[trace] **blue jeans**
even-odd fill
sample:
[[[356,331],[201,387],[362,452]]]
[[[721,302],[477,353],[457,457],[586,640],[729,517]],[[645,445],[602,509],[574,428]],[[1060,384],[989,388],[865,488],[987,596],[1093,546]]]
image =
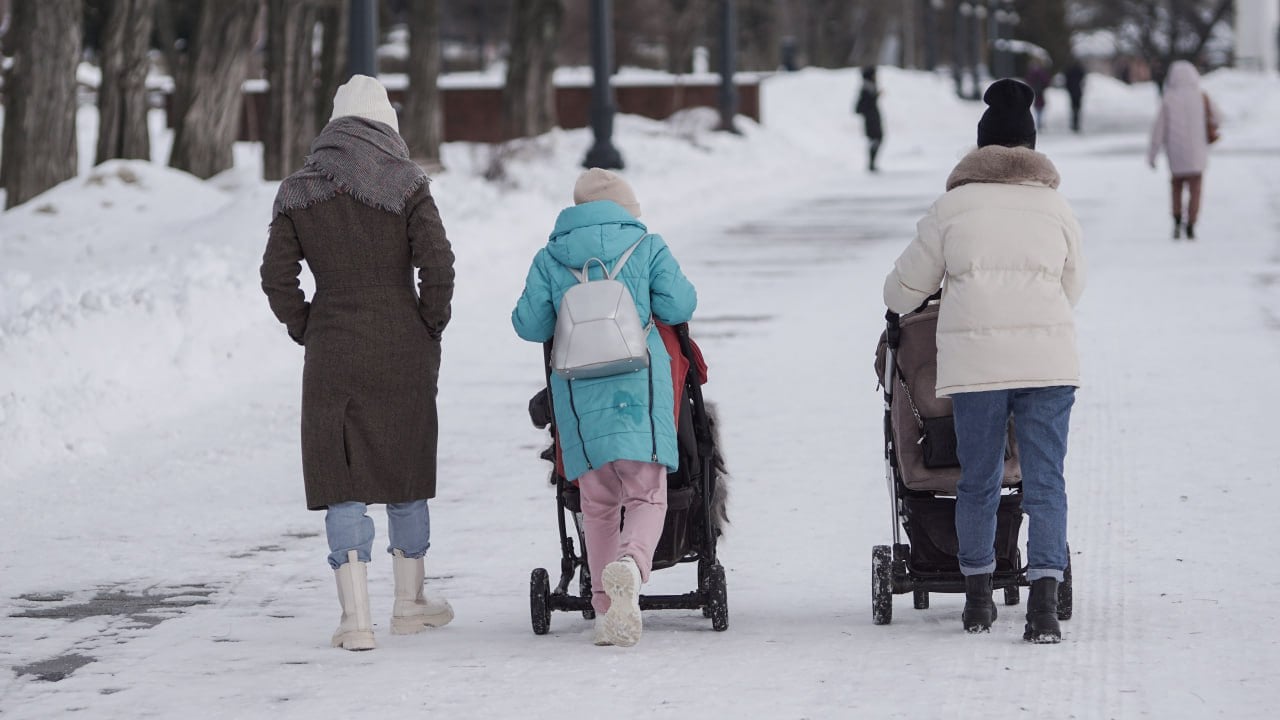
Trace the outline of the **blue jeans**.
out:
[[[1068,560],[1066,535],[1067,503],[1063,470],[1066,452],[1070,412],[1074,401],[1075,387],[1059,386],[962,393],[951,395],[962,475],[958,484],[955,519],[959,546],[958,558],[963,575],[991,573],[995,568],[996,517],[1003,474],[1008,418],[1013,415],[1022,474],[1022,507],[1028,518],[1028,581],[1052,576],[1061,582]]]
[[[328,506],[325,517],[326,532],[331,552],[328,557],[329,566],[336,569],[348,561],[348,551],[356,550],[360,561],[369,562],[374,538],[374,523],[366,514],[367,505],[359,502],[346,502]],[[430,545],[430,521],[427,499],[403,503],[391,503],[386,505],[389,541],[388,554],[398,549],[408,558],[419,558],[424,556]]]

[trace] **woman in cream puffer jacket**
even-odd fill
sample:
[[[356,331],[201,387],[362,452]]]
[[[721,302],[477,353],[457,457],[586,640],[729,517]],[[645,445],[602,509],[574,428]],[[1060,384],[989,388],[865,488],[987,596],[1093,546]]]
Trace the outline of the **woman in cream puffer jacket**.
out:
[[[1048,158],[1035,151],[1035,125],[1030,112],[1035,92],[1026,84],[1008,78],[994,83],[983,96],[989,107],[978,126],[978,148],[964,157],[948,178],[947,189],[918,224],[918,235],[897,260],[884,285],[884,299],[891,311],[909,313],[941,287],[942,295],[937,328],[937,395],[951,397],[961,478],[956,489],[955,519],[960,569],[965,578],[966,601],[962,619],[967,632],[987,632],[997,616],[991,596],[995,537],[1008,423],[1013,417],[1022,473],[1022,510],[1029,516],[1026,577],[1031,586],[1024,640],[1040,643],[1058,643],[1057,589],[1067,567],[1065,478],[1063,472],[1070,413],[1079,376],[1073,309],[1084,287],[1080,227],[1065,199],[1057,191],[1060,176]]]
[[[964,157],[947,180],[947,192],[937,200],[917,226],[917,236],[895,264],[885,283],[884,296],[888,308],[900,313],[910,312],[941,286],[944,294],[937,329],[938,362],[937,395],[1025,387],[1080,385],[1073,308],[1084,287],[1080,248],[1081,230],[1066,200],[1056,191],[1060,176],[1047,157],[1025,147],[984,146]]]

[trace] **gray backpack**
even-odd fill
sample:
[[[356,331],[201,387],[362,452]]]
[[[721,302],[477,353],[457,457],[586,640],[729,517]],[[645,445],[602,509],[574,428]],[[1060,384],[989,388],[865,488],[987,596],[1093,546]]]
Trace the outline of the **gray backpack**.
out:
[[[598,257],[589,259],[580,272],[570,269],[579,283],[565,292],[560,304],[553,339],[551,367],[556,374],[570,380],[616,375],[646,368],[650,365],[646,340],[653,323],[645,325],[640,320],[634,299],[626,285],[617,278],[623,267],[638,245],[649,236],[645,235],[620,256],[611,272]],[[592,262],[599,264],[606,276],[598,280],[589,278],[588,269]]]

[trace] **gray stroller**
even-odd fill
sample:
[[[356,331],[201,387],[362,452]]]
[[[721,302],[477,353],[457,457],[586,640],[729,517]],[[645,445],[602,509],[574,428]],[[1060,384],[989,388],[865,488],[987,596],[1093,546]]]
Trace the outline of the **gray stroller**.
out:
[[[874,365],[884,393],[884,452],[892,512],[892,545],[874,545],[872,555],[872,614],[875,625],[890,624],[894,594],[913,593],[914,609],[928,609],[930,592],[965,593],[965,586],[957,558],[958,544],[954,522],[956,487],[960,477],[950,399],[935,397],[936,365],[936,330],[941,293],[936,294],[914,311],[902,316],[886,312],[887,326],[879,341]],[[993,588],[1003,589],[1006,606],[1020,603],[1020,587],[1029,585],[1019,545],[1019,534],[1022,522],[1021,475],[1012,423],[1009,428],[1002,493],[997,515]],[[1070,560],[1058,589],[1058,618],[1063,621],[1072,616],[1072,578]]]

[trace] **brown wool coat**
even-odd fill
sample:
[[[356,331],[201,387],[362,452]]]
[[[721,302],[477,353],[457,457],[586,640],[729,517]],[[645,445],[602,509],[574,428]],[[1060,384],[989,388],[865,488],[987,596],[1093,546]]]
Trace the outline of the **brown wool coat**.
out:
[[[272,223],[261,269],[262,286],[273,312],[295,340],[305,346],[302,410],[302,451],[307,507],[315,511],[340,502],[390,503],[432,498],[436,493],[437,383],[441,355],[440,338],[450,317],[454,257],[433,198],[425,186],[407,202],[405,216],[366,206],[343,193],[308,207],[281,212]],[[308,304],[297,280],[304,259],[316,280],[316,293]],[[418,268],[418,292],[414,293],[412,268]]]

